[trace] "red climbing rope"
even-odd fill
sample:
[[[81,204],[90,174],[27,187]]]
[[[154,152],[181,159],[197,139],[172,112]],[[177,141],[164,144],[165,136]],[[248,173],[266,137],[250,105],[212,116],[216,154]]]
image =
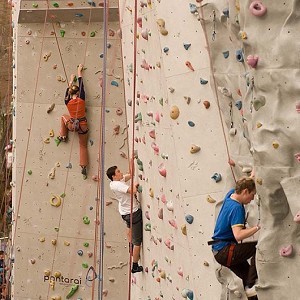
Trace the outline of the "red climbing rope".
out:
[[[209,59],[210,64],[210,68],[213,80],[213,87],[217,102],[218,110],[220,121],[222,128],[223,136],[224,138],[227,155],[228,161],[230,160],[229,149],[228,142],[226,137],[223,119],[221,111],[219,98],[218,95],[218,91],[217,87],[216,82],[213,65],[211,56],[210,47],[208,40],[207,32],[206,28],[206,24],[204,20],[204,12],[203,7],[202,5],[200,9],[201,13],[201,21],[203,28],[203,32],[205,37],[207,48]],[[236,178],[234,174],[233,167],[230,165],[231,172],[234,180],[236,183]]]

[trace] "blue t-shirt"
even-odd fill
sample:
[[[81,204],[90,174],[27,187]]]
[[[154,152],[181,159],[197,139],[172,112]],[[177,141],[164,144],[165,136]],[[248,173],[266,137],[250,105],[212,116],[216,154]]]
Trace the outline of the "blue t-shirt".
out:
[[[224,201],[217,219],[213,237],[211,238],[214,240],[227,240],[225,241],[221,241],[212,245],[212,249],[218,251],[225,247],[225,246],[234,242],[236,243],[236,241],[233,234],[232,227],[239,226],[244,227],[245,219],[245,210],[243,205],[237,201],[230,198],[233,193],[234,193],[234,189],[231,189],[226,195]]]

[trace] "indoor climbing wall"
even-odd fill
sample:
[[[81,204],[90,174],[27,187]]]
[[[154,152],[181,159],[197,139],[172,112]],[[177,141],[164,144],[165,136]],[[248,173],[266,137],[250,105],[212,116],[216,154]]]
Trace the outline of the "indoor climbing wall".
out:
[[[299,261],[297,242],[300,219],[298,200],[299,176],[299,152],[297,122],[299,109],[297,77],[298,73],[298,50],[297,11],[300,5],[295,1],[233,1],[177,1],[175,6],[164,0],[140,0],[138,4],[136,19],[134,1],[120,1],[121,24],[123,35],[122,44],[125,78],[125,91],[129,122],[135,130],[135,139],[137,179],[144,190],[140,196],[144,215],[144,237],[142,263],[146,271],[131,278],[134,299],[177,299],[181,297],[189,299],[246,299],[241,280],[226,268],[215,263],[207,243],[213,232],[214,222],[225,192],[234,185],[234,180],[255,170],[258,196],[249,208],[248,224],[253,226],[259,223],[262,227],[259,238],[257,261],[259,277],[257,289],[259,299],[296,299],[300,289],[295,286]],[[132,94],[136,70],[136,95]]]
[[[116,164],[126,171],[128,167],[127,129],[125,107],[118,10],[117,1],[110,1],[107,32],[106,89],[105,103],[102,97],[104,53],[103,6],[93,1],[75,1],[15,1],[14,13],[15,58],[14,63],[14,100],[13,104],[14,130],[13,150],[14,156],[13,195],[14,203],[13,252],[14,264],[12,275],[12,299],[98,299],[99,279],[103,279],[103,289],[99,293],[110,299],[125,299],[123,291],[127,286],[128,262],[128,242],[125,238],[126,230],[118,213],[117,202],[108,192],[108,180],[102,176],[107,167]],[[84,66],[83,75],[86,94],[86,111],[89,127],[88,145],[89,161],[87,179],[82,175],[79,163],[79,150],[78,135],[70,132],[67,143],[58,142],[61,115],[68,112],[64,102],[65,91],[72,73],[77,74],[77,67],[81,62]],[[105,220],[101,219],[102,210],[99,201],[103,201]],[[99,224],[104,221],[104,232],[99,231]],[[105,187],[104,200],[99,192]],[[103,272],[98,264],[104,259]],[[104,154],[105,160],[104,166],[100,163]],[[104,108],[105,121],[100,115]],[[104,243],[104,253],[99,247]],[[100,133],[104,127],[105,137]]]

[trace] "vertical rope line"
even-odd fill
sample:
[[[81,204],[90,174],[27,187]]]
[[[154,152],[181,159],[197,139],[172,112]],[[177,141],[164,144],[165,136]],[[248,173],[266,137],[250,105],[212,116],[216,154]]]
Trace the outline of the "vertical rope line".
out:
[[[107,60],[108,38],[107,34],[108,28],[108,12],[109,2],[108,0],[104,0],[103,19],[103,33],[104,39],[103,48],[103,68],[102,91],[102,96],[101,121],[100,125],[101,127],[100,133],[101,137],[101,151],[99,151],[99,161],[101,169],[101,185],[99,185],[100,191],[100,241],[99,246],[100,250],[99,269],[98,274],[99,278],[98,285],[98,299],[101,300],[103,295],[102,296],[103,286],[103,270],[104,234],[104,182],[104,178],[105,148],[105,112],[107,91]]]
[[[220,100],[219,100],[217,88],[215,76],[213,66],[210,48],[210,45],[208,41],[207,31],[206,28],[204,16],[203,6],[202,5],[200,9],[201,13],[201,20],[203,31],[205,37],[206,43],[209,59],[211,75],[213,80],[212,79],[213,85],[213,89],[215,93],[217,102],[219,116],[221,123],[222,130],[226,149],[228,161],[230,159],[228,142],[226,137],[223,119],[221,112],[220,105]],[[230,164],[230,169],[234,180],[236,183],[236,178],[234,174],[233,168]]]
[[[134,0],[134,16],[133,23],[134,21],[133,28],[134,28],[133,33],[133,93],[132,98],[133,96],[132,103],[132,125],[131,132],[132,130],[131,156],[130,168],[131,174],[131,191],[135,190],[134,189],[134,154],[135,132],[135,126],[134,120],[135,122],[136,106],[136,88],[137,66],[136,62],[137,60],[137,12],[138,8],[137,4],[137,0]],[[132,191],[131,193],[130,218],[130,250],[129,269],[128,292],[128,300],[132,299],[131,298],[131,270],[133,250],[132,243],[132,232],[133,214],[132,216],[133,208],[133,203],[134,195]]]

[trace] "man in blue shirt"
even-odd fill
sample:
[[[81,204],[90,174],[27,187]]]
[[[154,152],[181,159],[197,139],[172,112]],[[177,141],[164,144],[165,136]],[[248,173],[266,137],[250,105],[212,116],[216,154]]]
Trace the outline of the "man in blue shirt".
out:
[[[212,236],[213,241],[209,242],[212,246],[213,253],[217,262],[229,268],[239,277],[243,280],[243,283],[247,297],[255,297],[256,293],[254,284],[257,278],[257,274],[256,270],[255,261],[256,246],[257,242],[237,243],[255,234],[261,227],[258,225],[254,227],[246,228],[245,210],[244,205],[249,204],[253,199],[256,192],[255,182],[253,178],[242,178],[236,182],[236,187],[228,192],[225,198],[217,219],[213,237]],[[249,264],[247,260],[251,258],[251,264]]]

